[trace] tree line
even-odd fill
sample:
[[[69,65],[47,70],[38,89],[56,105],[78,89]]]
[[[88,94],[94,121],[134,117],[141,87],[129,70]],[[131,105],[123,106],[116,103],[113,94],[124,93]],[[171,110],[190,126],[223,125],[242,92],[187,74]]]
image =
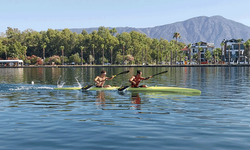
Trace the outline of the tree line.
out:
[[[124,32],[119,34],[115,28],[110,29],[102,26],[91,33],[87,33],[85,29],[79,34],[72,32],[68,29],[64,29],[61,31],[50,29],[38,32],[31,29],[28,29],[21,32],[16,28],[12,28],[8,27],[5,33],[0,36],[0,58],[5,59],[22,59],[27,63],[36,64],[51,63],[62,64],[70,62],[94,64],[102,64],[106,63],[115,64],[122,64],[126,63],[131,64],[141,64],[145,63],[156,64],[164,62],[176,63],[178,61],[187,60],[191,62],[192,58],[199,62],[200,58],[200,53],[191,56],[191,44],[187,44],[188,52],[184,53],[180,50],[187,45],[177,40],[181,37],[180,33],[176,32],[173,35],[173,40],[169,41],[162,38],[159,39],[146,37],[148,35],[135,31],[131,31],[130,33]],[[222,61],[222,49],[216,48],[211,52],[206,50],[205,59],[210,60]],[[244,56],[248,56],[250,40],[247,40],[244,44],[246,48],[244,52]],[[199,52],[202,50],[199,46]]]
[[[131,31],[130,33],[124,32],[119,34],[115,28],[111,29],[100,26],[96,32],[96,30],[91,33],[87,33],[85,29],[79,34],[72,32],[68,29],[64,29],[61,31],[50,29],[38,32],[31,29],[24,30],[22,32],[16,28],[12,28],[8,27],[5,33],[0,36],[0,57],[4,59],[16,58],[21,59],[27,62],[32,61],[29,63],[39,63],[38,60],[47,62],[52,61],[58,64],[61,64],[69,62],[95,64],[111,63],[112,64],[121,64],[125,63],[134,64],[150,63],[153,64],[161,62],[178,61],[185,58],[180,50],[185,46],[185,44],[176,40],[181,37],[174,35],[171,41],[161,38],[159,39],[146,37],[148,35],[135,31]]]

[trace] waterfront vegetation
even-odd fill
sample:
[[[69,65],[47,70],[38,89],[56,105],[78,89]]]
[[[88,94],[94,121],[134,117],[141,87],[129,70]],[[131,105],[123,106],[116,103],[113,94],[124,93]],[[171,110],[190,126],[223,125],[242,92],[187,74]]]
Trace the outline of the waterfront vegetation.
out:
[[[0,59],[22,59],[26,63],[35,65],[50,64],[54,63],[58,65],[62,64],[71,63],[80,64],[78,63],[86,64],[84,63],[96,65],[105,63],[116,64],[141,64],[145,63],[152,64],[164,64],[168,62],[170,64],[185,60],[190,61],[192,58],[198,62],[200,58],[200,53],[191,57],[190,53],[191,49],[191,44],[188,44],[189,53],[185,53],[181,50],[186,44],[178,41],[177,39],[181,37],[180,33],[176,32],[173,35],[173,40],[169,41],[162,38],[158,39],[154,38],[150,38],[145,34],[135,31],[131,31],[130,33],[124,32],[119,34],[115,28],[111,29],[102,26],[98,28],[98,30],[88,34],[84,29],[81,34],[73,33],[68,29],[64,29],[61,31],[50,29],[38,32],[30,29],[21,32],[16,28],[12,28],[8,27],[5,33],[0,36]],[[221,61],[221,48],[217,48],[212,51],[214,52],[207,51],[205,55],[206,60],[211,62],[212,61],[216,62]],[[249,47],[250,40],[245,43]]]

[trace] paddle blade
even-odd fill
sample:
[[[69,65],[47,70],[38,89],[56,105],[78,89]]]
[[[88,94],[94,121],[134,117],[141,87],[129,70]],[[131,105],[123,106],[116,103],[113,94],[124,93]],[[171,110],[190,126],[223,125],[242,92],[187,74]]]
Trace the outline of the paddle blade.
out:
[[[115,76],[122,75],[120,74],[125,74],[129,72],[129,70],[125,71],[124,71],[116,75],[113,76]]]
[[[82,86],[82,90],[86,90],[90,89],[93,85],[87,85],[83,87]]]
[[[164,71],[153,75],[154,76],[159,75],[165,73],[169,72],[168,71]]]
[[[119,88],[118,87],[118,91],[123,91],[127,89],[128,88],[130,87],[128,86],[123,86]]]

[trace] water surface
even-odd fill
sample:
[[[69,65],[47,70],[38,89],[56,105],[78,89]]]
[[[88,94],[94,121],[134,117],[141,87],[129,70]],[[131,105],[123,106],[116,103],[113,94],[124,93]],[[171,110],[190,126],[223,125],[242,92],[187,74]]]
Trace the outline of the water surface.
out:
[[[154,68],[110,68],[0,68],[0,133],[1,137],[0,142],[0,149],[84,149],[164,149],[249,149],[250,102],[249,91],[250,79],[249,75],[250,71],[249,67],[203,67],[189,68],[185,67],[171,68],[164,67]],[[53,90],[57,85],[70,86],[75,86],[91,84],[95,76],[99,74],[102,69],[107,70],[107,77],[129,69],[130,73],[124,75],[118,76],[114,79],[105,83],[107,84],[119,86],[128,84],[128,79],[139,69],[143,71],[143,76],[149,76],[158,72],[168,70],[169,72],[155,77],[142,83],[151,86],[173,86],[200,89],[202,93],[200,96],[188,96],[168,93],[164,94],[148,93],[133,93],[129,92],[119,93],[115,91],[92,91],[84,92],[76,90],[74,91],[67,91]]]

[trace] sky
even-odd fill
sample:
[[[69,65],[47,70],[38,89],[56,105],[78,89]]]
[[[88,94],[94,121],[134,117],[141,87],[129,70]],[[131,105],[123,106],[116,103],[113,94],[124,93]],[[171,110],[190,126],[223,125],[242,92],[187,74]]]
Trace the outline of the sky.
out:
[[[45,31],[50,28],[52,29],[77,28],[87,28],[104,26],[107,27],[134,27],[138,28],[151,27],[174,23],[179,21],[183,21],[194,17],[203,16],[207,16],[209,17],[217,15],[223,16],[225,18],[239,22],[248,26],[250,26],[250,0],[0,0],[0,32],[5,32],[8,27],[17,28],[21,31],[28,29],[32,29],[38,31]]]

